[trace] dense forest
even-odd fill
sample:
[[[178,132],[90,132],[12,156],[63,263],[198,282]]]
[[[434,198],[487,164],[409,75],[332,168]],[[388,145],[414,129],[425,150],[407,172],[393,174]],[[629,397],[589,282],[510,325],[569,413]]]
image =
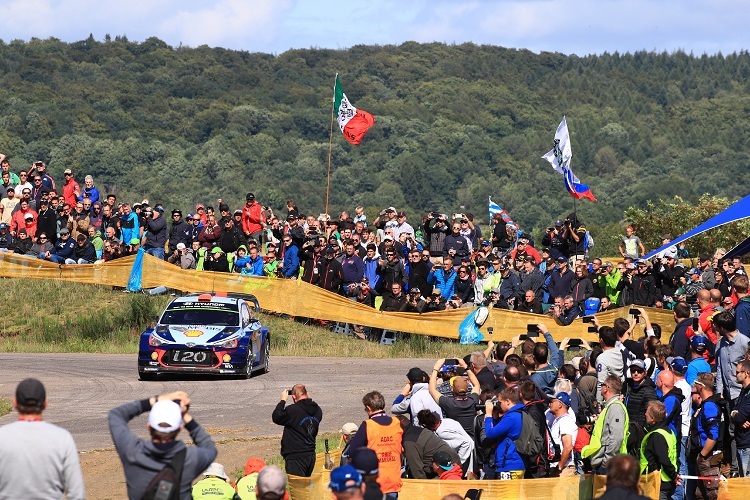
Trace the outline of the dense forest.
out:
[[[486,220],[488,196],[505,208],[522,227],[538,234],[553,220],[572,211],[573,203],[559,175],[540,157],[550,149],[555,128],[566,114],[571,135],[574,171],[592,190],[600,202],[578,202],[579,214],[595,234],[607,235],[606,246],[612,245],[628,207],[644,208],[647,200],[671,199],[676,195],[694,204],[704,192],[734,200],[747,194],[750,183],[750,53],[713,56],[643,52],[580,57],[488,46],[405,43],[399,46],[355,46],[345,50],[293,50],[276,55],[202,47],[172,47],[154,37],[138,44],[121,37],[89,40],[66,44],[56,39],[0,42],[0,151],[8,155],[15,170],[38,158],[47,162],[51,174],[61,182],[64,168],[72,168],[80,181],[91,173],[99,186],[130,201],[143,197],[186,209],[196,201],[213,202],[220,197],[237,206],[251,190],[262,202],[280,210],[287,198],[294,198],[303,212],[317,214],[324,209],[333,80],[336,71],[352,104],[375,114],[377,122],[357,148],[345,141],[334,124],[331,211],[364,205],[371,220],[381,208],[393,205],[414,216],[431,209],[471,212]]]

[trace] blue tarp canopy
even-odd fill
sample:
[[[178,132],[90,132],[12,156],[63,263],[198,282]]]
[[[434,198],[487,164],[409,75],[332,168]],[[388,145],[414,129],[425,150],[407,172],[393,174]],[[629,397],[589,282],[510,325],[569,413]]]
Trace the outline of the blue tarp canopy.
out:
[[[671,247],[676,246],[694,236],[723,225],[741,220],[750,217],[750,194],[727,208],[715,216],[684,234],[646,255],[643,259],[649,259]],[[733,251],[740,247],[736,247]]]
[[[748,238],[742,242],[731,250],[725,255],[725,258],[729,258],[740,257],[749,253],[750,253],[750,238]]]

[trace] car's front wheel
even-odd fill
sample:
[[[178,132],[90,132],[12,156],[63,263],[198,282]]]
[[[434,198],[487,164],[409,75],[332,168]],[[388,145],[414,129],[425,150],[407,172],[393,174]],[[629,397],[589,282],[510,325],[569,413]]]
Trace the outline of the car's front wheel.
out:
[[[243,373],[244,378],[248,379],[252,377],[252,372],[253,356],[252,352],[248,349],[248,353],[245,372]]]
[[[263,366],[262,371],[264,374],[269,372],[270,368],[270,337],[268,337],[265,343],[263,357]]]

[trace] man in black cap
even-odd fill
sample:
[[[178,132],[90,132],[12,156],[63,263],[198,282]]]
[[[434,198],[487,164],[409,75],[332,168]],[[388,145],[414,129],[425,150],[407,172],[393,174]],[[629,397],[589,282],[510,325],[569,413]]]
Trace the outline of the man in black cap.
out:
[[[702,254],[699,258],[699,263],[698,267],[701,271],[701,280],[705,285],[707,289],[713,289],[716,285],[715,270],[713,269],[711,257],[707,254]]]
[[[42,420],[42,413],[47,406],[46,389],[39,380],[28,378],[18,384],[12,406],[18,411],[18,421],[4,426],[0,428],[0,498],[61,498],[64,494],[69,499],[85,499],[85,490],[76,445],[70,433],[66,430]]]
[[[246,203],[243,208],[242,213],[242,229],[248,241],[253,239],[259,242],[264,228],[266,227],[266,216],[261,204],[257,202],[253,193],[247,193],[246,198]]]
[[[180,209],[173,209],[171,213],[172,217],[172,225],[169,232],[168,248],[170,256],[176,253],[178,243],[182,243],[188,246],[191,241],[190,237],[191,231],[187,224],[182,217],[182,213]]]

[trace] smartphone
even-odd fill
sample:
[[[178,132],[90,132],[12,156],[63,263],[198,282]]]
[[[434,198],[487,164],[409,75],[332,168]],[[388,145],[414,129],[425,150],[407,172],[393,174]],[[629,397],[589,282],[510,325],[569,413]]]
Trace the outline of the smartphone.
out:
[[[458,359],[445,359],[443,366],[455,366],[459,365],[459,363]]]
[[[693,320],[692,327],[694,332],[696,332],[698,331],[700,327],[699,322],[699,318],[693,318]]]
[[[582,318],[582,322],[585,323],[591,323],[592,321],[592,317],[590,316],[583,316]]]
[[[582,339],[577,339],[573,338],[575,339],[570,339],[568,342],[568,346],[571,347],[580,347],[583,343]]]
[[[290,396],[291,396],[292,392],[292,390],[287,390],[287,395]]]
[[[493,327],[488,327],[487,329],[489,336],[492,336],[494,330]]]
[[[539,329],[537,325],[535,324],[527,324],[527,332],[539,332]]]
[[[639,310],[634,308],[630,308],[629,310],[629,314],[634,316],[638,316],[640,315],[640,311]]]
[[[520,336],[519,334],[519,340],[524,341],[529,339],[529,335],[525,334],[521,334]]]
[[[588,332],[591,333],[597,333],[598,331],[597,327],[595,326],[589,326],[587,329]]]

